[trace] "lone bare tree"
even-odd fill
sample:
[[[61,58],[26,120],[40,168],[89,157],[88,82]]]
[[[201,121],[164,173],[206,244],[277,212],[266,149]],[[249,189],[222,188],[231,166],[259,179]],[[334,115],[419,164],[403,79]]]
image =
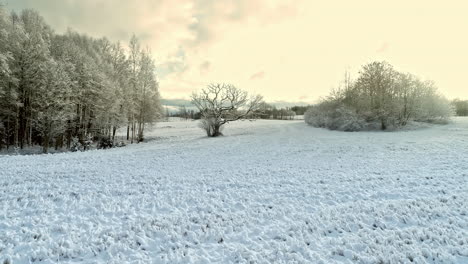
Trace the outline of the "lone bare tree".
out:
[[[193,104],[197,107],[201,114],[202,118],[200,127],[205,130],[208,137],[216,137],[222,135],[221,130],[223,125],[229,122],[245,118],[258,110],[263,100],[263,97],[259,95],[253,96],[249,96],[247,92],[237,88],[230,84],[220,84],[218,83],[209,85],[199,93],[193,93],[191,97]]]

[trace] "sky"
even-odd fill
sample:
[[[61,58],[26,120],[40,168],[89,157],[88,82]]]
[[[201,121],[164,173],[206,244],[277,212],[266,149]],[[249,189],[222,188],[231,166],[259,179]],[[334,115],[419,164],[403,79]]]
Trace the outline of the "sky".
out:
[[[466,78],[468,69],[468,1],[460,0],[435,1],[431,0],[395,0],[391,1],[371,0],[337,1],[291,0],[62,0],[0,0],[10,9],[18,10],[29,8],[36,9],[59,34],[69,28],[96,37],[105,36],[114,41],[128,42],[133,33],[137,35],[144,46],[149,47],[156,62],[161,94],[165,98],[189,98],[192,92],[201,89],[211,82],[231,83],[249,92],[263,95],[267,101],[281,101],[313,103],[339,85],[346,70],[356,77],[362,65],[376,60],[389,62],[399,71],[412,73],[422,78],[434,80],[441,93],[449,98],[468,98],[468,86]]]

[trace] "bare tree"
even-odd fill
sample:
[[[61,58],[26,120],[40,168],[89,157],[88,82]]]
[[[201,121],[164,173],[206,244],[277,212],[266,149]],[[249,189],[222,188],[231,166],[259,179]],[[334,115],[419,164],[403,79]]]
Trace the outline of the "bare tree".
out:
[[[259,110],[263,97],[259,95],[249,97],[248,93],[230,84],[209,84],[205,90],[204,88],[201,92],[192,94],[192,103],[197,107],[201,114],[202,118],[200,127],[205,130],[209,137],[214,137],[222,135],[221,130],[223,125],[231,121],[242,119]]]

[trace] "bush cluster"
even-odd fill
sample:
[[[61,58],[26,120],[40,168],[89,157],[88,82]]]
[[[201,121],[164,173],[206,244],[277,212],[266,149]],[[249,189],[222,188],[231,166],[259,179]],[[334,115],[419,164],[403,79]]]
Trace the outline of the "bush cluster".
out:
[[[394,128],[404,126],[411,120],[434,123],[446,123],[453,114],[453,109],[449,101],[438,93],[434,83],[430,81],[423,81],[411,74],[397,72],[391,65],[385,62],[374,62],[364,66],[355,82],[347,79],[343,88],[333,91],[331,95],[324,99],[319,103],[310,107],[305,114],[305,122],[313,126],[327,128],[332,130],[353,131]]]

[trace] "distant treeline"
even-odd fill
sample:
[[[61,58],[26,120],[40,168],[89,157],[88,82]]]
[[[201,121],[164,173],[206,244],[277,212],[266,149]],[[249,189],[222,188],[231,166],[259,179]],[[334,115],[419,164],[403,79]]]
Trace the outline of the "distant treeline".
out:
[[[262,103],[259,108],[259,110],[252,114],[247,117],[257,119],[265,119],[286,120],[290,120],[294,119],[296,115],[303,115],[308,108],[308,106],[297,106],[281,108],[277,108],[277,107],[266,103]],[[186,119],[194,119],[196,120],[201,118],[201,114],[199,111],[191,110],[187,109],[185,106],[181,106],[177,112],[170,112],[166,107],[166,117],[178,117]]]
[[[266,119],[287,120],[294,119],[296,115],[304,115],[304,113],[307,109],[307,106],[297,106],[281,108],[276,108],[278,107],[265,103],[263,103],[260,107],[256,116],[261,119]]]
[[[449,101],[437,92],[435,84],[431,81],[424,81],[411,74],[398,72],[389,64],[385,62],[373,62],[363,66],[355,82],[346,74],[344,82],[340,88],[334,91],[320,103],[309,108],[305,115],[305,119],[308,124],[318,127],[323,127],[335,130],[354,131],[373,129],[386,129],[390,127],[404,126],[411,120],[427,122],[445,122],[453,113],[453,109]]]
[[[141,48],[136,37],[132,38],[127,48],[118,43],[113,43],[105,38],[95,39],[69,30],[64,34],[56,34],[38,13],[32,10],[25,10],[19,13],[8,13],[0,7],[0,149],[14,146],[22,148],[28,145],[41,145],[46,153],[52,143],[56,148],[69,147],[73,141],[83,142],[94,137],[113,137],[118,127],[127,126],[127,139],[133,142],[143,140],[145,125],[159,117],[162,111],[159,102],[158,85],[155,74],[155,65],[148,50]]]
[[[454,106],[455,114],[458,116],[468,116],[468,100],[464,100],[456,99],[452,101],[453,108]]]

